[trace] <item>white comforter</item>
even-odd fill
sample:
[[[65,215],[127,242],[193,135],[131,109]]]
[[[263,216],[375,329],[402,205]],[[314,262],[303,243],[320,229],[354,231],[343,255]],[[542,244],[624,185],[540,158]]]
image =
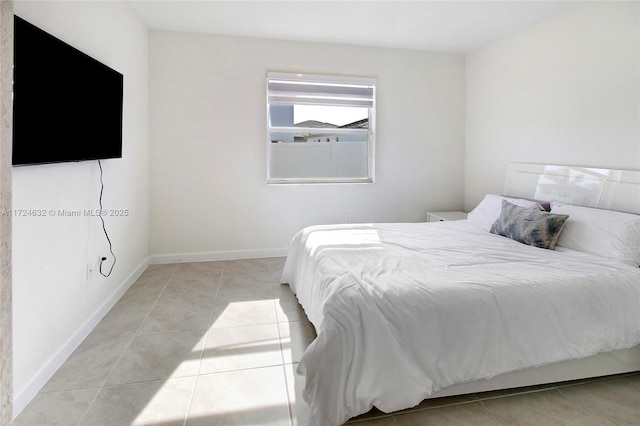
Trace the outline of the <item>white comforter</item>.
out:
[[[414,406],[437,390],[456,383],[489,377],[511,371],[633,346],[640,344],[640,269],[602,258],[571,251],[554,251],[535,248],[489,233],[466,221],[436,223],[321,226],[307,228],[296,235],[291,243],[282,282],[289,283],[319,335],[303,355],[297,373],[307,376],[303,395],[310,407],[310,424],[320,426],[339,425],[351,417],[369,411],[374,405],[385,413]]]

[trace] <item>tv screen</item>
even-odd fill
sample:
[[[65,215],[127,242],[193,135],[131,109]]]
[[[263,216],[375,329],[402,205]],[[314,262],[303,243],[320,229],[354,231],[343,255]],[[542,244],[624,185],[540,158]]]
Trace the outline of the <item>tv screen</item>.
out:
[[[15,15],[14,22],[13,136],[13,165],[25,165],[116,158],[122,157],[122,121],[123,75]]]

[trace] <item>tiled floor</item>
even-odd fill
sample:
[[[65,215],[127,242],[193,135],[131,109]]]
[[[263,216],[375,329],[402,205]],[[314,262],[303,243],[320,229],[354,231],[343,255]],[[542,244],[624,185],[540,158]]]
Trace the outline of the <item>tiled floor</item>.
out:
[[[278,284],[284,259],[255,259],[250,260],[162,265],[150,266],[14,422],[14,426],[61,425],[243,425],[306,425],[306,406],[300,396],[304,379],[293,374],[302,353],[315,334],[288,287]],[[640,425],[640,373],[604,379],[510,392],[497,392],[425,401],[413,410],[387,415],[374,411],[351,421],[358,426],[461,425]]]

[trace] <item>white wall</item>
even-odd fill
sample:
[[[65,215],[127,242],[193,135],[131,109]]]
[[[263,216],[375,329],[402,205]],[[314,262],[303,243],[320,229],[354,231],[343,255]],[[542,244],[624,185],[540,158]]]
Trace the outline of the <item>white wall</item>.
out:
[[[286,248],[294,233],[306,225],[350,221],[424,221],[427,209],[459,209],[463,206],[464,106],[464,60],[463,56],[409,51],[155,31],[150,33],[150,253],[159,255],[200,252],[217,254],[250,253]],[[267,71],[348,75],[377,78],[376,183],[370,184],[266,186],[266,75]]]
[[[101,317],[147,261],[148,243],[148,32],[125,3],[110,2],[28,2],[16,1],[15,13],[124,74],[123,159],[103,160],[104,188],[103,207],[129,209],[129,217],[106,217],[106,225],[118,260],[111,276],[107,279],[95,273],[93,280],[86,280],[86,263],[97,259],[101,253],[108,253],[108,247],[98,217],[15,217],[13,223],[13,269],[14,387],[17,413],[25,405]],[[100,188],[98,163],[86,162],[21,167],[13,169],[13,209],[97,209]],[[69,116],[69,125],[73,125],[73,117]]]
[[[578,7],[468,55],[466,59],[466,100],[465,207],[470,210],[486,192],[502,192],[507,161],[515,161],[640,169],[640,59],[639,2],[596,2]]]

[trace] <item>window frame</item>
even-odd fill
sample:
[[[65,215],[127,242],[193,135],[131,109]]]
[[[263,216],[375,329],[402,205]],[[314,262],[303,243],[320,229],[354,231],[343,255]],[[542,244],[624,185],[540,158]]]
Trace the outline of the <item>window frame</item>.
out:
[[[376,115],[376,99],[377,79],[368,77],[336,76],[294,73],[272,72],[267,72],[266,81],[266,132],[267,154],[267,184],[306,184],[345,183],[375,183],[375,137]],[[338,140],[343,135],[364,135],[366,162],[366,176],[356,177],[272,177],[272,146],[277,143],[272,142],[271,133],[293,134],[298,133],[318,133],[320,137],[325,138],[328,134],[337,135]],[[299,127],[291,126],[272,126],[269,107],[273,104],[302,105],[353,106],[366,107],[368,111],[368,129]],[[364,87],[372,93],[363,102],[369,103],[366,105],[353,104],[351,100],[340,99],[334,104],[328,102],[312,103],[315,101],[296,102],[289,98],[281,97],[286,100],[282,102],[269,102],[273,95],[278,92],[269,90],[270,82],[277,84],[280,81],[307,83],[319,85],[354,87]],[[314,144],[347,144],[336,140],[329,142],[302,142]]]

